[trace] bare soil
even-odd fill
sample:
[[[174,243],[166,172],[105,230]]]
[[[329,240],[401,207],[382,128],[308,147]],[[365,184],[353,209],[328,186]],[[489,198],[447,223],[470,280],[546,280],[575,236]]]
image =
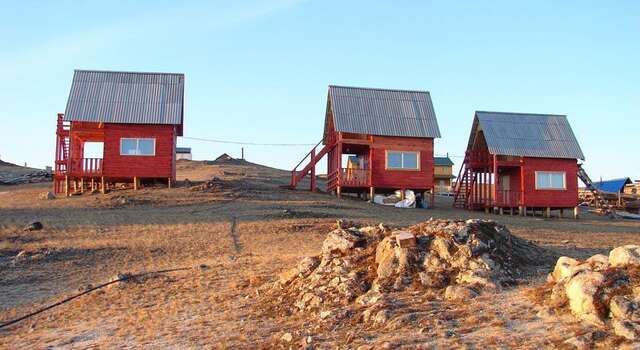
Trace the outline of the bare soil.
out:
[[[598,253],[606,253],[615,246],[640,242],[640,222],[613,220],[584,213],[581,220],[502,216],[452,209],[450,198],[437,198],[435,209],[399,209],[378,206],[350,198],[338,199],[328,194],[286,190],[278,186],[288,183],[288,172],[245,162],[201,162],[179,161],[178,180],[189,179],[192,184],[171,189],[148,187],[139,191],[119,190],[106,195],[88,194],[52,200],[37,199],[50,188],[50,183],[0,187],[0,323],[14,318],[114,278],[119,273],[138,273],[176,268],[189,269],[135,278],[88,294],[25,321],[0,330],[0,348],[168,348],[299,348],[309,339],[314,348],[402,347],[409,348],[493,347],[514,348],[568,347],[563,341],[576,335],[589,334],[607,339],[597,342],[602,346],[617,346],[620,340],[599,333],[566,314],[550,317],[536,316],[541,307],[532,300],[531,292],[551,269],[551,260],[543,256],[534,275],[519,286],[483,295],[467,303],[452,303],[411,291],[399,293],[394,297],[395,308],[391,318],[384,326],[370,327],[353,319],[351,326],[337,328],[330,322],[318,322],[315,314],[278,315],[266,313],[260,304],[259,288],[296,264],[303,257],[318,254],[325,236],[340,218],[363,223],[408,226],[434,218],[454,219],[485,218],[505,224],[513,234],[543,247],[555,256],[566,255],[583,259]],[[38,220],[45,226],[41,231],[23,231],[23,226]],[[196,186],[213,177],[218,178],[214,187],[201,189]],[[291,333],[291,343],[281,339],[285,333]]]

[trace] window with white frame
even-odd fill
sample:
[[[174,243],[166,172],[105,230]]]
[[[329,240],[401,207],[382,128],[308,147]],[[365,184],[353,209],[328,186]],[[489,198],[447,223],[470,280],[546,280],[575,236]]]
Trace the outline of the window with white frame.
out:
[[[131,156],[155,156],[155,138],[121,138],[120,147],[120,155]]]
[[[386,168],[393,170],[419,170],[419,152],[403,151],[386,151]]]
[[[536,185],[536,189],[541,190],[566,190],[566,172],[550,171],[535,171]]]

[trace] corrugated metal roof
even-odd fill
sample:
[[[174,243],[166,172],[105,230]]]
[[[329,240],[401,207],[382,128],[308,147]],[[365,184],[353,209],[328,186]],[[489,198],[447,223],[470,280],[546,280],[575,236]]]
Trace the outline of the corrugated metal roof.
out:
[[[81,70],[75,70],[64,118],[68,121],[81,121],[115,123],[156,124],[167,124],[182,125],[183,119],[184,85],[184,75],[171,73],[151,73]]]
[[[448,157],[434,157],[434,165],[443,166],[453,166],[454,164],[452,160]]]
[[[333,114],[333,121],[336,131],[363,134],[391,136],[437,138],[441,136],[429,92],[423,91],[397,90],[336,86],[330,85],[328,95],[328,105],[327,118]],[[329,123],[327,119],[325,126],[325,136],[327,135]]]
[[[605,180],[593,183],[594,187],[595,187],[602,191],[607,192],[611,192],[615,193],[619,192],[623,192],[624,186],[628,184],[632,184],[633,183],[630,178],[621,178],[617,179]]]
[[[500,155],[555,158],[580,159],[584,160],[584,156],[566,117],[562,115],[533,114],[476,111],[468,146],[470,150],[479,129],[483,132],[490,153]]]

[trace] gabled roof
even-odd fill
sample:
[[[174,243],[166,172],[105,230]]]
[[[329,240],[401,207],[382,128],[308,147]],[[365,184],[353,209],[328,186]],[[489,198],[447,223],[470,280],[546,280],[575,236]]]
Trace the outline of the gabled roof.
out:
[[[329,85],[325,124],[325,139],[333,125],[338,132],[388,136],[435,138],[441,137],[429,92],[423,91],[397,90],[351,87]]]
[[[551,158],[584,159],[584,156],[566,117],[561,115],[511,113],[476,111],[468,146],[468,151],[472,148],[475,140],[481,130],[491,154],[502,155]]]
[[[448,157],[434,157],[434,165],[441,166],[453,166],[454,164],[452,160],[447,156]]]
[[[621,178],[601,181],[593,183],[594,187],[602,191],[607,192],[611,192],[615,193],[623,191],[625,185],[633,183],[630,178]]]
[[[180,125],[180,135],[183,121],[184,85],[184,75],[171,73],[150,73],[84,70],[75,70],[70,92],[65,112],[64,120],[71,121],[79,121],[113,123],[150,124],[167,124]]]

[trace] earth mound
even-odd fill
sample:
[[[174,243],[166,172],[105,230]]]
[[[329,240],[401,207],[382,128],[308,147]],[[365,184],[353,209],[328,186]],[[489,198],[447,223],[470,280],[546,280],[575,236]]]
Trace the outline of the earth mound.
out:
[[[389,298],[393,293],[417,291],[434,299],[458,302],[473,298],[487,290],[496,290],[515,284],[534,266],[539,265],[543,250],[532,243],[512,235],[507,228],[492,221],[470,220],[464,221],[431,220],[404,229],[394,230],[382,225],[360,227],[339,222],[339,227],[328,233],[323,243],[321,255],[303,258],[293,269],[283,272],[275,282],[260,287],[261,303],[271,315],[287,316],[302,312],[316,314],[320,319],[331,318],[358,320],[375,324],[384,322],[389,316]]]
[[[576,317],[596,327],[610,330],[619,336],[634,341],[640,340],[640,245],[627,245],[612,249],[608,256],[600,254],[595,255],[583,261],[564,256],[559,258],[552,273],[548,277],[548,282],[545,286],[541,287],[542,301],[552,313],[565,310],[570,312]]]

